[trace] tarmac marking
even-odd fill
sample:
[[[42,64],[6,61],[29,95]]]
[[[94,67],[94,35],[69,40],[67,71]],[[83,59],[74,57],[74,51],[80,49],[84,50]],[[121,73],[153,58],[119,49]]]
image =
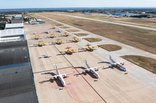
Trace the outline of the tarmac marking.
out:
[[[87,80],[83,75],[81,75],[82,77],[86,82],[95,92],[105,103],[107,103],[105,99],[97,92],[99,91],[96,91],[96,90]],[[78,72],[76,73],[81,73],[76,69],[75,69],[73,64],[70,62],[66,56],[62,55],[71,65],[73,68],[74,69]],[[60,52],[60,50],[55,46],[58,51]]]

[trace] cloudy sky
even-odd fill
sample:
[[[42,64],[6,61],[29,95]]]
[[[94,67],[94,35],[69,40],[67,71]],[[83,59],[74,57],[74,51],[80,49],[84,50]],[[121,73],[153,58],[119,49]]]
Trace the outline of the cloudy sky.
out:
[[[9,8],[51,8],[68,7],[156,7],[156,0],[0,0],[0,8],[4,8],[2,9]]]

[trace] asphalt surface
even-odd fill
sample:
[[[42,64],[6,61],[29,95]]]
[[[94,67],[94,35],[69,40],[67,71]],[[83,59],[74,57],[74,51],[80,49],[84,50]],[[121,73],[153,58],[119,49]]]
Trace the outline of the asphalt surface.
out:
[[[108,61],[109,52],[99,48],[93,52],[79,52],[72,55],[59,55],[60,51],[64,51],[66,47],[79,48],[85,46],[88,42],[81,37],[81,42],[77,43],[65,43],[61,45],[48,45],[41,47],[33,47],[32,44],[36,43],[31,38],[34,32],[36,32],[41,35],[45,35],[41,40],[46,41],[50,41],[46,38],[46,34],[44,32],[51,29],[51,25],[47,23],[48,24],[36,25],[27,25],[26,28],[27,35],[30,55],[33,69],[34,77],[35,84],[38,98],[40,103],[52,103],[50,102],[59,103],[116,103],[150,103],[156,100],[155,95],[156,97],[156,76],[152,73],[119,57],[119,54],[114,52],[112,55],[114,59],[121,62],[125,62],[125,66],[128,74],[124,74],[124,73],[116,69],[104,69],[100,68],[98,72],[101,78],[97,80],[89,74],[85,75],[80,75],[79,73],[83,72],[83,69],[78,66],[84,66],[83,60],[87,59],[90,66],[95,67],[99,66],[102,67],[108,67],[108,64],[100,64],[97,62],[104,61]],[[68,78],[64,78],[67,85],[65,88],[62,88],[58,82],[59,81],[51,81],[51,75],[46,73],[55,72],[53,64],[59,64],[59,69],[61,73],[71,73]],[[104,40],[114,43],[117,43],[124,48],[128,48],[127,50],[133,51],[135,50],[139,53],[138,49],[103,37],[103,42],[93,43],[91,44],[95,45],[106,42]],[[83,30],[61,23],[62,24],[69,27],[75,29],[79,30],[79,32],[84,32],[89,33],[88,37],[94,37],[98,35],[93,34]],[[60,23],[60,22],[47,17],[41,16],[47,19]],[[47,55],[52,57],[46,58],[39,58],[43,55]],[[124,55],[127,53],[129,52],[125,50]],[[72,36],[76,32],[69,34]],[[142,53],[147,53],[145,52],[141,50]],[[67,30],[69,29],[64,29]]]

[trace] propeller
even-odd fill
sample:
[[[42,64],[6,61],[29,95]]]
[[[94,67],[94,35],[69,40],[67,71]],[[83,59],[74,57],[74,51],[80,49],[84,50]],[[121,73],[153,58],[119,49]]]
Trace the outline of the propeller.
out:
[[[39,57],[39,59],[44,58],[48,58],[52,57],[47,55],[43,55]]]
[[[52,57],[47,55],[43,55],[42,54],[43,58],[47,58]]]
[[[119,63],[122,65],[124,65],[124,61],[123,63]]]
[[[99,69],[97,68],[95,68],[95,71],[99,71]]]

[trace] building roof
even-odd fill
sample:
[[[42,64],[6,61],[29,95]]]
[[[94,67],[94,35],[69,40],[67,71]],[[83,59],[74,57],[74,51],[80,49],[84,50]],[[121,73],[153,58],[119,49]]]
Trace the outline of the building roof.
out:
[[[4,38],[0,38],[0,43],[5,42],[17,41],[21,41],[25,38],[22,38],[19,36],[15,37],[10,37]]]
[[[17,64],[28,62],[30,62],[29,59],[29,54],[27,46],[27,42],[25,41],[18,41],[14,42],[10,42],[4,43],[0,43],[0,66],[6,65]]]
[[[24,24],[22,23],[14,23],[12,24],[6,24],[5,29],[20,28],[23,28],[24,26]]]
[[[22,18],[22,15],[20,14],[18,15],[13,16],[16,17]]]
[[[14,23],[23,23],[23,16],[21,15],[16,15],[12,17],[11,22]]]
[[[24,36],[25,32],[24,34],[24,29],[23,28],[19,28],[17,29],[8,29],[0,30],[0,36],[1,38],[6,37],[11,37],[20,36]]]

